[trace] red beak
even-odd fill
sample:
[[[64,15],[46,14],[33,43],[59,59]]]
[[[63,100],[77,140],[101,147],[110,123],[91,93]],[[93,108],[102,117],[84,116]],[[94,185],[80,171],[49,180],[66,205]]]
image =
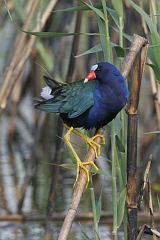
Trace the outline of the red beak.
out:
[[[96,78],[96,74],[95,74],[94,70],[91,70],[90,72],[85,79],[85,83],[86,82],[90,80],[94,80]]]

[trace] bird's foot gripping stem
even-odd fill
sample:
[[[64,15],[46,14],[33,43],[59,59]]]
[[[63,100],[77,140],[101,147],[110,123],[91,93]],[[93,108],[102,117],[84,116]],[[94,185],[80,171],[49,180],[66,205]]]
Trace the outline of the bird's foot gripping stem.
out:
[[[75,134],[80,136],[77,132],[81,134],[80,132],[74,129],[72,128],[74,127],[70,127],[67,133],[65,134],[64,139],[68,147],[71,151],[73,155],[76,160],[77,165],[76,174],[76,178],[74,186],[77,182],[79,175],[80,169],[83,169],[84,173],[85,172],[87,179],[85,188],[87,188],[89,181],[89,169],[85,166],[89,165],[93,166],[95,168],[96,172],[99,172],[99,170],[97,166],[96,166],[94,162],[90,161],[86,162],[82,162],[76,152],[71,143],[70,138],[71,132],[74,132]],[[98,136],[94,136],[93,139],[90,140],[90,143],[87,144],[94,145],[94,149],[98,146],[96,145],[92,144],[96,142],[94,142],[95,137],[99,137]],[[87,135],[86,137],[88,138]]]
[[[102,142],[101,140],[101,144],[105,144],[105,137],[103,135],[97,134],[95,136],[91,137],[91,138],[86,135],[85,135],[79,131],[75,129],[73,129],[73,132],[77,135],[87,144],[92,147],[95,153],[96,160],[100,155],[100,143],[99,145],[96,141],[95,143],[95,139],[99,137],[100,139],[101,137]]]
[[[105,144],[105,139],[103,135],[97,134],[96,135],[90,138],[88,136],[84,135],[84,139],[85,137],[84,141],[86,141],[86,143],[94,149],[95,153],[95,157],[98,158],[100,155],[100,144],[96,143],[95,140],[97,137],[100,137],[102,141],[101,140],[101,144]]]
[[[104,136],[100,134],[96,134],[95,136],[91,137],[91,138],[81,132],[76,129],[75,129],[72,127],[70,128],[65,124],[65,126],[68,130],[69,129],[69,131],[72,132],[76,135],[80,137],[82,140],[83,141],[87,144],[92,147],[95,153],[95,157],[98,158],[100,155],[100,144],[96,143],[95,141],[97,137],[101,138],[101,144],[105,144],[105,138]],[[70,131],[71,128],[73,129]]]

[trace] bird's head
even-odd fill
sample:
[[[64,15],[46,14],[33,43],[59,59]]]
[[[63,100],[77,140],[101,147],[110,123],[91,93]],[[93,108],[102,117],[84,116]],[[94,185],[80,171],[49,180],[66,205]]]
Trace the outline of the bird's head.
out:
[[[91,67],[90,72],[87,76],[84,81],[84,83],[86,83],[91,80],[97,79],[98,80],[103,81],[105,80],[105,76],[115,74],[115,75],[119,75],[119,74],[121,75],[118,69],[112,64],[105,62],[101,62],[96,64]]]

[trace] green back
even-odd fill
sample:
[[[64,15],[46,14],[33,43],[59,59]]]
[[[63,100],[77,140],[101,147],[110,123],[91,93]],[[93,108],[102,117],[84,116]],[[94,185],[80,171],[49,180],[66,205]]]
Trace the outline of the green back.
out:
[[[54,91],[54,89],[52,90],[53,98],[48,100],[46,100],[36,106],[37,109],[48,112],[67,113],[69,118],[73,118],[77,117],[83,113],[91,107],[94,103],[93,93],[95,88],[96,82],[97,81],[88,81],[90,82],[86,83],[85,84],[83,80],[74,83],[62,85],[57,88],[57,85]]]

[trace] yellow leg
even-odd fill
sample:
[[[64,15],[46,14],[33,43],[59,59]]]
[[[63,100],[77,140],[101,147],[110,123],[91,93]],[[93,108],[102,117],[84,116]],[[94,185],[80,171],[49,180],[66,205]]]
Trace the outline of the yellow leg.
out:
[[[76,160],[77,164],[76,178],[75,183],[75,185],[78,179],[80,168],[83,169],[86,174],[87,178],[86,188],[87,188],[89,181],[89,172],[87,168],[86,169],[85,165],[92,165],[98,173],[99,170],[97,166],[96,166],[94,162],[90,161],[86,162],[81,162],[81,161],[73,147],[70,141],[70,136],[72,131],[73,132],[75,129],[72,127],[71,126],[66,134],[65,133],[64,139],[68,147],[71,151]]]
[[[97,134],[94,136],[90,138],[89,137],[85,135],[81,132],[75,129],[72,129],[72,132],[80,137],[80,138],[94,149],[96,158],[98,158],[100,155],[100,144],[96,143],[95,140],[98,137],[100,137],[102,140],[101,144],[105,144],[105,139],[103,135]],[[65,123],[65,127],[69,129],[69,128]]]

